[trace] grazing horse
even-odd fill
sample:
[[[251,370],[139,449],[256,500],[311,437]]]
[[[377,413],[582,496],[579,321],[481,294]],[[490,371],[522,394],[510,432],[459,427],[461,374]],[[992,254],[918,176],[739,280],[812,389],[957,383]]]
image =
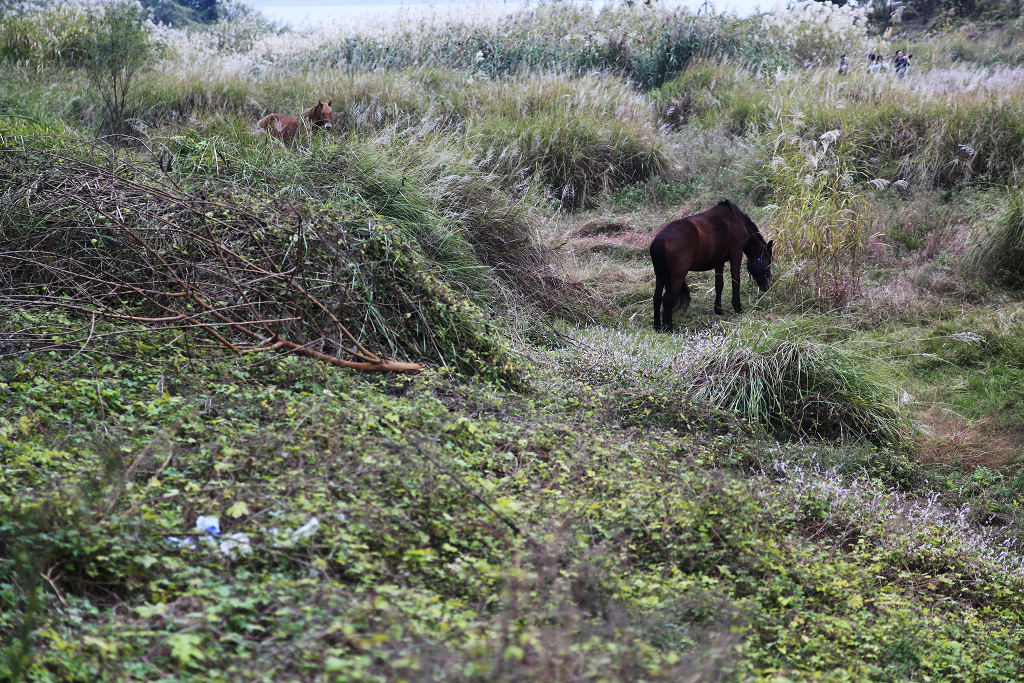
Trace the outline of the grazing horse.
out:
[[[286,144],[290,144],[305,130],[316,127],[321,127],[325,130],[330,131],[332,127],[332,120],[333,112],[331,108],[332,100],[325,104],[320,100],[318,103],[299,117],[293,117],[275,113],[265,116],[258,121],[256,125],[274,137],[279,139]]]
[[[690,305],[690,292],[685,280],[686,275],[690,270],[700,271],[715,270],[716,294],[714,308],[716,314],[723,315],[722,300],[725,261],[730,261],[732,285],[732,304],[736,312],[742,312],[740,297],[740,270],[743,254],[747,255],[747,268],[762,291],[767,291],[771,284],[772,242],[766,242],[755,223],[730,201],[724,200],[705,212],[674,220],[664,224],[650,245],[650,252],[656,279],[654,298],[654,329],[672,332],[672,314],[677,307],[685,311]]]

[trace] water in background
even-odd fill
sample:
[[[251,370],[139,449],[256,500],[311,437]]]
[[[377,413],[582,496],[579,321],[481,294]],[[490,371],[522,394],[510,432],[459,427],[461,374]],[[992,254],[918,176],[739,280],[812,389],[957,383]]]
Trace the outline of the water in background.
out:
[[[539,1],[519,0],[373,0],[366,2],[355,0],[306,0],[296,3],[291,0],[248,0],[269,19],[299,28],[321,23],[346,22],[351,21],[360,23],[371,22],[385,23],[406,18],[436,17],[440,19],[485,17],[512,13],[529,6],[537,6]],[[757,5],[757,0],[720,0],[708,3],[717,11],[730,11],[745,15],[750,14]],[[703,0],[670,0],[662,6],[686,6],[695,11],[703,5]],[[590,5],[596,10],[603,6],[619,4],[616,0],[589,0],[582,2],[578,1],[574,4]]]
[[[298,3],[287,0],[251,0],[249,1],[269,19],[298,27],[309,26],[313,24],[340,21],[392,20],[410,16],[419,17],[435,16],[439,18],[457,18],[461,15],[485,16],[515,12],[531,3],[524,0],[494,0],[490,1],[458,0],[374,0],[366,3],[355,0],[304,0]],[[590,4],[605,5],[604,1]]]

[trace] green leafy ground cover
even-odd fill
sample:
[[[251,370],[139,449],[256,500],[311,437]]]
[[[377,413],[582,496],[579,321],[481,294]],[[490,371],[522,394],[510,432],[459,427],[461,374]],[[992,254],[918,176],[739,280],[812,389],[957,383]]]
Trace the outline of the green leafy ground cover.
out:
[[[677,678],[695,671],[740,677],[782,675],[898,679],[908,675],[949,677],[970,669],[991,681],[1016,675],[1021,644],[1020,570],[977,530],[898,491],[890,467],[867,469],[854,479],[813,468],[814,449],[773,446],[737,420],[655,389],[623,402],[619,383],[584,382],[586,361],[564,356],[538,370],[536,387],[524,392],[441,372],[373,381],[284,356],[242,360],[188,359],[171,342],[127,358],[61,361],[45,354],[4,365],[3,475],[5,632],[29,633],[27,661],[16,643],[5,650],[5,666],[39,680],[329,678]],[[249,541],[236,548],[178,545],[200,513],[220,515],[225,539],[244,532]],[[315,518],[319,525],[309,537],[294,533]]]

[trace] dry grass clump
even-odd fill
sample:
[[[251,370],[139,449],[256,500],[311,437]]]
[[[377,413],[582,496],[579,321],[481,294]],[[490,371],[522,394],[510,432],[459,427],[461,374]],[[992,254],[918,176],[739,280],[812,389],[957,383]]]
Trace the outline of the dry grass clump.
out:
[[[992,424],[991,420],[967,420],[937,405],[929,410],[922,418],[928,429],[927,434],[914,451],[914,459],[920,462],[944,465],[956,465],[968,471],[980,467],[995,469],[1006,467],[1024,456],[1024,432],[1019,428],[1007,428]]]
[[[897,400],[897,392],[887,377],[867,354],[836,341],[824,340],[824,331],[813,321],[794,319],[744,325],[728,331],[714,326],[685,337],[633,330],[627,331],[596,327],[577,332],[579,349],[570,354],[580,372],[625,386],[638,386],[655,381],[661,386],[675,388],[681,401],[684,397],[734,413],[752,423],[765,425],[783,434],[837,441],[866,441],[900,448],[910,441],[911,427]]]

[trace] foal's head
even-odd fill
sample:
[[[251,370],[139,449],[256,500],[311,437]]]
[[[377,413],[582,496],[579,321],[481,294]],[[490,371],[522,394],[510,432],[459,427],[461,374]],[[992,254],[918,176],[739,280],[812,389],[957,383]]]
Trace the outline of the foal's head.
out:
[[[325,104],[321,100],[303,115],[315,127],[320,127],[328,131],[332,130],[332,122],[333,112],[331,108],[332,100]]]

